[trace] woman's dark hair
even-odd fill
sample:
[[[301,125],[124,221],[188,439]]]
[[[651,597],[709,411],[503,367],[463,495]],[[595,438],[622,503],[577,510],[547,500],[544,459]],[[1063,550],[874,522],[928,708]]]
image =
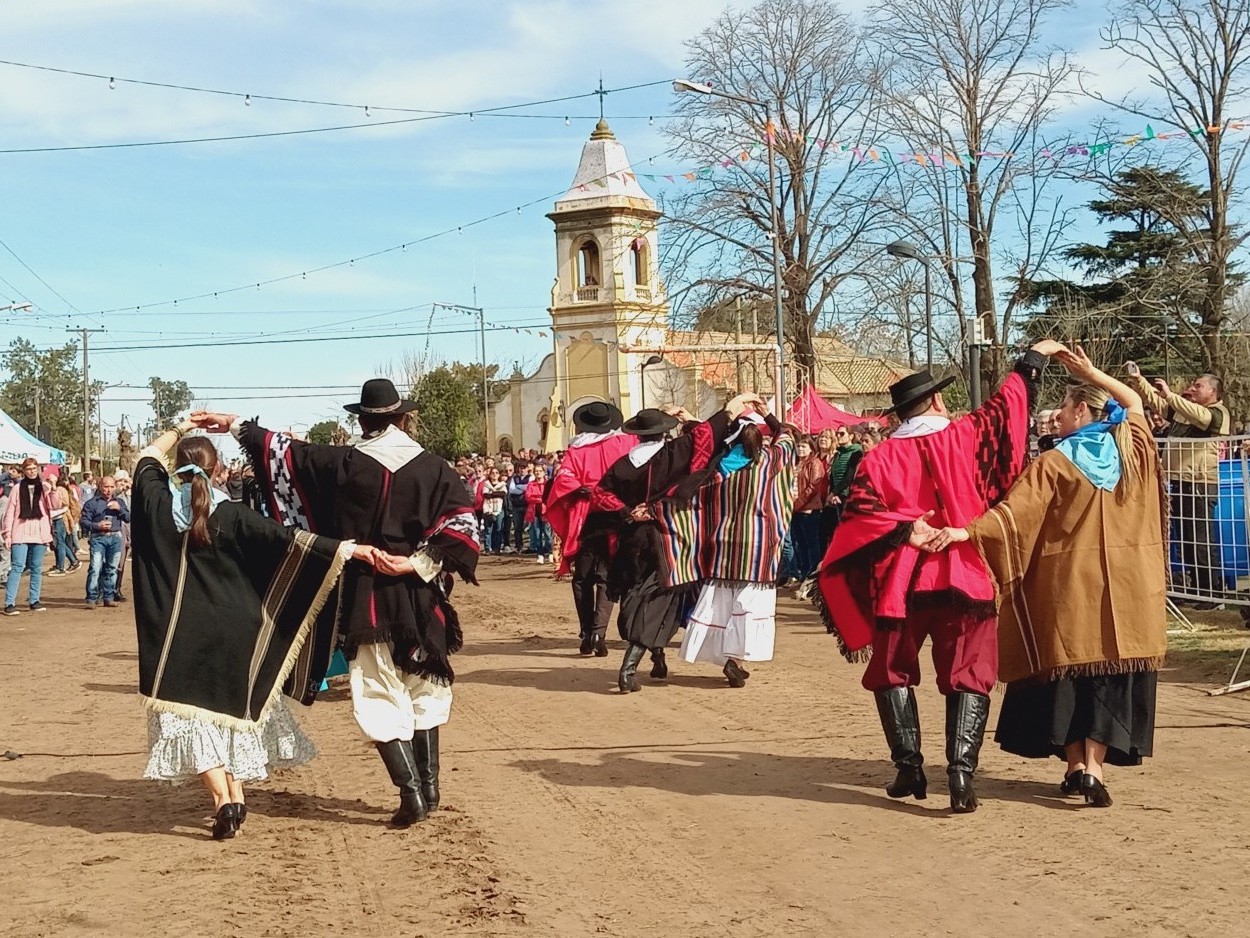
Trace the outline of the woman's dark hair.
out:
[[[744,454],[749,460],[753,461],[763,448],[763,436],[758,426],[751,424],[743,427],[737,442],[742,446]]]
[[[204,474],[189,471],[178,476],[181,481],[191,486],[191,523],[189,529],[189,541],[196,546],[203,547],[212,543],[208,521],[212,506],[210,479],[216,468],[218,460],[216,449],[208,438],[203,436],[184,437],[177,446],[175,460],[176,466],[193,465],[202,470]]]

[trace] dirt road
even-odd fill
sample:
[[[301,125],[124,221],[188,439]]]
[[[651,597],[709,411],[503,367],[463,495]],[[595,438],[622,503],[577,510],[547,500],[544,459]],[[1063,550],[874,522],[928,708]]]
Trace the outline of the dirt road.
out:
[[[1021,935],[1148,936],[1245,934],[1250,697],[1208,698],[1174,669],[1161,681],[1157,757],[1143,769],[1111,769],[1112,810],[1084,809],[1056,794],[1061,766],[1008,757],[987,741],[978,782],[984,806],[975,816],[951,817],[944,796],[941,702],[930,680],[919,691],[934,792],[926,802],[890,802],[880,789],[890,772],[873,704],[811,612],[783,599],[774,663],[756,666],[746,689],[730,690],[717,669],[676,664],[670,681],[622,698],[614,690],[619,648],[607,659],[579,659],[567,584],[550,581],[550,569],[514,557],[484,560],[482,588],[456,591],[468,645],[457,660],[456,711],[444,733],[443,810],[406,833],[384,827],[395,798],[379,759],[357,736],[344,690],[335,690],[299,716],[322,750],[314,763],[251,790],[248,826],[230,843],[208,839],[204,793],[144,782],[144,719],[134,694],[136,663],[131,610],[80,611],[81,575],[45,581],[49,613],[0,619],[0,748],[24,753],[17,761],[0,761],[0,935],[27,936],[527,936]]]

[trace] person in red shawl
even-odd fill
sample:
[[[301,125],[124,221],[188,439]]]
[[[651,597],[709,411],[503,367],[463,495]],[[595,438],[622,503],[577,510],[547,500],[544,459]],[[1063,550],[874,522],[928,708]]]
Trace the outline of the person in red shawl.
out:
[[[1030,414],[1046,358],[1064,348],[1058,342],[1044,339],[1026,353],[995,395],[967,416],[952,421],[940,393],[955,378],[935,379],[926,371],[910,375],[891,386],[892,408],[902,422],[892,436],[863,458],[822,565],[819,582],[824,606],[846,657],[859,661],[872,646],[862,686],[873,692],[897,776],[885,791],[891,798],[927,797],[915,688],[920,681],[919,648],[929,636],[938,688],[946,698],[946,758],[951,807],[955,813],[971,813],[978,805],[973,783],[998,668],[995,589],[974,547],[966,543],[941,555],[924,552],[912,524],[923,516],[936,527],[965,526],[1001,500],[1026,463]]]
[[[562,554],[557,576],[571,573],[572,594],[579,622],[580,654],[607,657],[606,632],[615,603],[607,596],[607,582],[610,563],[622,520],[619,512],[592,509],[591,493],[609,468],[639,442],[634,435],[620,432],[624,415],[611,403],[595,401],[579,406],[572,415],[577,433],[569,442],[565,457],[555,474],[546,503],[546,518],[561,541]]]

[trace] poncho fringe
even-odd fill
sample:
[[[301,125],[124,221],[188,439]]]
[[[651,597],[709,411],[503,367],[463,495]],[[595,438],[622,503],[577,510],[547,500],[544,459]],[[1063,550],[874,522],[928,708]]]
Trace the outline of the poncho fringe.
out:
[[[330,568],[298,628],[269,695],[257,720],[251,721],[187,704],[164,700],[140,694],[143,709],[151,712],[166,713],[207,722],[233,730],[252,731],[265,722],[274,703],[283,694],[283,686],[297,662],[318,615],[326,603],[355,547],[355,542],[345,541],[340,543]]]

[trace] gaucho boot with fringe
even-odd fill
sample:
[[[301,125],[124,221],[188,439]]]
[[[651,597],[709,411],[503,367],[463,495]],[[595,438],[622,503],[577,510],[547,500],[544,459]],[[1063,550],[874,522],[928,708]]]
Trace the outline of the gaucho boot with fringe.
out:
[[[966,692],[955,692],[946,697],[946,725],[948,772],[951,809],[955,813],[973,813],[979,805],[973,784],[973,777],[979,763],[979,755],[989,714],[990,697]]]
[[[895,799],[913,796],[919,801],[927,798],[927,780],[923,767],[920,726],[914,689],[899,687],[876,691],[874,695],[880,719],[890,751],[891,759],[897,769],[896,779],[884,788],[888,796]]]
[[[392,781],[400,791],[400,806],[390,820],[394,827],[404,828],[427,819],[428,809],[422,794],[412,743],[407,740],[393,740],[376,745]]]

